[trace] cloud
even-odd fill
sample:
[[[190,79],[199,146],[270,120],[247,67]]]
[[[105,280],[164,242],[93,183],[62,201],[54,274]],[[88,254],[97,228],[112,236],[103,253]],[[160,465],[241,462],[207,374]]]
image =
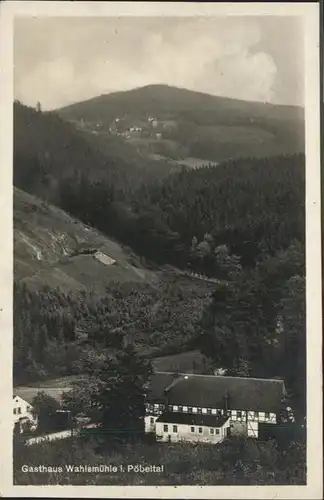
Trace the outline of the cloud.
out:
[[[25,19],[15,23],[15,96],[24,102],[33,105],[39,100],[45,109],[54,108],[116,90],[125,90],[152,83],[163,83],[224,96],[249,100],[269,101],[278,99],[275,88],[285,89],[285,79],[292,81],[292,76],[279,71],[278,60],[280,54],[277,50],[274,57],[269,48],[269,39],[263,47],[264,20],[256,17],[228,18],[127,18],[85,19],[79,18],[67,19]],[[293,98],[291,89],[285,93],[285,98]],[[293,45],[288,48],[293,53]],[[285,52],[283,44],[281,52]]]

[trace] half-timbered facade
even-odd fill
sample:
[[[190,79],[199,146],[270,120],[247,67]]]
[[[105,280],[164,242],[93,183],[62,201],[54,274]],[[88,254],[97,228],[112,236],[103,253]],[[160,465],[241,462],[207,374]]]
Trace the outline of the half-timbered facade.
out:
[[[258,430],[259,422],[276,424],[278,420],[286,394],[283,380],[219,376],[211,375],[183,374],[176,375],[171,373],[155,372],[147,388],[145,427],[146,432],[157,432],[157,421],[162,414],[175,414],[219,418],[228,418],[230,423],[231,435],[240,434],[246,434],[252,437],[258,437]]]

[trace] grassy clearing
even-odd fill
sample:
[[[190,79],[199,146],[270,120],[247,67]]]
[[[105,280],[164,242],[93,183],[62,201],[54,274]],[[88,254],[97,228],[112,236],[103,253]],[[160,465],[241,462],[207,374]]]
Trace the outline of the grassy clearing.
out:
[[[44,202],[16,188],[14,194],[14,241],[15,263],[15,279],[24,280],[35,290],[45,284],[54,287],[59,286],[66,291],[85,289],[92,289],[104,293],[108,285],[113,282],[154,282],[154,273],[141,268],[136,256],[113,240],[106,237],[96,230],[87,226],[60,209]],[[106,266],[99,262],[92,255],[72,256],[82,246],[94,249],[98,249],[115,260],[117,265],[111,266]],[[131,264],[135,261],[137,267]]]

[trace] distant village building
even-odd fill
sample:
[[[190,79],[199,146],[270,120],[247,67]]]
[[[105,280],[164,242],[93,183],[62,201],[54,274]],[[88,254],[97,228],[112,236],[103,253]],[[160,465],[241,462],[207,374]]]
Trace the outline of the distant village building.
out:
[[[16,394],[13,394],[13,427],[16,432],[21,433],[25,431],[28,426],[31,430],[35,430],[37,426],[37,416],[33,412],[33,408],[30,402],[24,399]]]
[[[71,390],[71,387],[58,388],[20,387],[14,389],[13,402],[13,430],[19,434],[30,431],[36,431],[38,424],[38,417],[32,405],[33,400],[40,392],[44,392],[47,395],[55,399],[60,405],[63,393]],[[58,410],[57,413],[67,413]]]
[[[116,262],[117,261],[113,259],[107,255],[100,251],[98,251],[94,254],[94,258],[100,262],[105,265],[114,265]]]
[[[245,435],[258,438],[259,422],[275,424],[279,421],[286,393],[283,380],[188,374],[175,374],[168,372],[155,372],[146,388],[146,404],[145,431],[154,433],[159,440],[180,441],[178,440],[193,441],[217,442],[229,435]]]

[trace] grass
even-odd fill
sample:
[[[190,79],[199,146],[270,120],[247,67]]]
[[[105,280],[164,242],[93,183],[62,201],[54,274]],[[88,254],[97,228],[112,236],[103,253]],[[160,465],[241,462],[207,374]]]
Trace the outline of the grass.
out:
[[[157,357],[152,359],[152,365],[156,371],[179,372],[185,372],[190,373],[190,372],[203,374],[207,372],[209,368],[210,368],[206,358],[197,350],[189,351],[177,354],[166,356]]]
[[[153,272],[133,265],[134,257],[131,253],[113,240],[106,237],[96,230],[85,225],[62,210],[40,200],[35,197],[15,188],[14,193],[14,239],[15,279],[26,281],[32,288],[37,289],[45,284],[54,287],[58,286],[67,291],[83,289],[91,289],[104,293],[108,285],[113,282],[155,282],[155,276]],[[94,258],[92,254],[75,256],[72,255],[81,244],[101,251],[117,261],[115,266],[106,266]]]
[[[49,443],[45,442],[27,447],[16,447],[14,457],[14,484],[23,485],[40,485],[44,484],[61,485],[182,485],[226,485],[305,484],[305,458],[300,454],[296,457],[293,450],[288,452],[288,459],[283,459],[271,443],[257,443],[253,440],[239,440],[231,439],[217,445],[180,443],[174,444],[149,442],[145,440],[141,442],[127,443],[121,441],[103,440],[91,434],[87,437],[73,438]],[[116,466],[118,471],[86,472],[68,471],[66,466],[81,466]],[[62,470],[55,473],[23,472],[21,466],[36,467],[40,465],[60,466]],[[131,466],[163,466],[160,471],[144,472],[135,471]],[[295,462],[293,467],[289,461],[289,457]]]

